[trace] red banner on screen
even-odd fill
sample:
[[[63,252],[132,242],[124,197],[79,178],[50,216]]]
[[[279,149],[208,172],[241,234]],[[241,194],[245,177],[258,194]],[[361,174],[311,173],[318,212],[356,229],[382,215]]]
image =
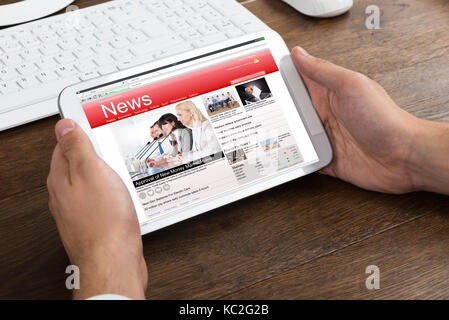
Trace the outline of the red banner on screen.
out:
[[[219,64],[173,78],[165,80],[106,98],[82,105],[91,127],[94,128],[146,112],[184,100],[255,78],[278,71],[278,68],[269,50],[266,50]]]

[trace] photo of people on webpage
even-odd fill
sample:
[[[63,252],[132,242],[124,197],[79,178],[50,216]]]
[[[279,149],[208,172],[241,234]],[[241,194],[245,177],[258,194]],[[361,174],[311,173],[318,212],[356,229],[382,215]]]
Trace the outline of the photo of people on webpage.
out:
[[[203,103],[209,116],[212,116],[241,106],[234,96],[232,92],[232,88],[233,87],[213,92],[210,93],[203,96]]]
[[[113,131],[122,154],[125,160],[128,171],[133,181],[148,177],[154,174],[216,154],[222,151],[211,124],[192,100],[182,102],[164,107],[115,124]]]
[[[242,102],[244,106],[245,105],[256,102],[272,97],[271,91],[269,88],[265,78],[261,78],[256,80],[255,80],[236,86],[237,91]]]

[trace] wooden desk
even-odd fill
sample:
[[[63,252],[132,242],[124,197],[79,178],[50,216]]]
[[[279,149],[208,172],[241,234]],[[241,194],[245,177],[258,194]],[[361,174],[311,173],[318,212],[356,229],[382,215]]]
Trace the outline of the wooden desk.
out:
[[[395,196],[365,191],[343,182],[318,174],[314,174],[159,231],[144,237],[144,250],[149,269],[148,299],[205,299],[235,298],[318,299],[449,298],[449,197],[424,193]],[[367,74],[381,83],[401,107],[421,117],[449,121],[449,3],[445,0],[418,1],[358,0],[349,14],[330,20],[317,20],[306,18],[278,0],[258,0],[245,5],[284,37],[290,47],[300,43],[313,54]],[[65,287],[65,268],[69,264],[47,206],[46,178],[55,141],[53,128],[58,118],[56,116],[0,133],[0,298],[70,298],[71,294]],[[365,8],[374,2],[382,9],[381,30],[365,30]],[[365,268],[369,265],[378,265],[381,275],[380,290],[370,291],[365,288]],[[78,0],[74,3],[82,7],[103,1]]]

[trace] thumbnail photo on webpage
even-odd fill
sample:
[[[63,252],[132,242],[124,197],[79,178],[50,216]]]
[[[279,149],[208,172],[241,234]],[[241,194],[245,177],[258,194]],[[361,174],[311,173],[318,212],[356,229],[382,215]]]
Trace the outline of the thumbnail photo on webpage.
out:
[[[233,93],[231,87],[226,89],[220,90],[213,92],[209,94],[203,95],[202,99],[209,117],[240,107],[239,103],[236,99]]]
[[[266,81],[264,77],[256,80],[252,81],[236,86],[237,91],[242,102],[245,106],[252,103],[267,99],[272,97],[272,94]]]
[[[203,113],[201,109],[205,110],[200,99],[192,99],[160,108],[113,124],[112,130],[121,154],[133,182],[144,181],[149,183],[161,178],[169,176],[162,173],[168,170],[172,173],[181,172],[194,167],[224,157],[221,147],[215,134],[210,121]],[[136,187],[142,185],[134,183]],[[180,170],[172,170],[177,167]]]

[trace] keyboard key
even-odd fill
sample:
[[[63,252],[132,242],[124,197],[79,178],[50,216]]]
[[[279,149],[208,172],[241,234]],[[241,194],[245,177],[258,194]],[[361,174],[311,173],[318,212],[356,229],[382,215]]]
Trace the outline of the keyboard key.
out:
[[[148,46],[149,46],[155,50],[166,47],[173,46],[180,43],[184,42],[184,40],[178,36],[176,35],[172,35],[168,37],[162,37],[151,39],[148,42]]]
[[[212,7],[221,14],[227,17],[231,17],[236,15],[240,15],[242,14],[242,10],[241,5],[234,1],[224,1],[218,0],[220,1],[212,1],[210,4],[211,8]],[[249,15],[245,15],[246,18]]]
[[[152,38],[156,38],[170,35],[173,32],[167,27],[163,26],[159,26],[152,24],[146,24],[148,25],[144,25],[141,29],[148,37]]]
[[[39,59],[35,61],[36,65],[42,70],[48,69],[52,68],[56,66],[56,61],[52,58],[43,56]]]
[[[265,26],[262,23],[251,17],[249,19],[247,16],[243,15],[239,15],[232,17],[232,21],[235,25],[244,30],[248,33],[259,31]]]
[[[212,25],[208,24],[204,24],[204,25],[198,27],[198,31],[203,35],[209,35],[217,33],[219,31]]]
[[[207,22],[202,16],[198,15],[194,15],[190,17],[189,16],[188,23],[192,26],[197,26],[202,25],[207,23]]]
[[[191,7],[182,5],[184,6],[177,7],[176,10],[175,10],[178,15],[182,17],[188,17],[194,14],[195,14],[195,12]]]
[[[226,31],[229,29],[235,28],[234,24],[228,19],[218,19],[215,23],[214,21],[214,25],[218,30],[222,31]]]
[[[112,20],[108,17],[104,15],[99,15],[91,18],[93,19],[91,20],[92,24],[99,28],[110,26],[113,24]]]
[[[96,55],[98,56],[93,57],[93,61],[96,65],[100,66],[109,64],[115,62],[114,58],[109,54],[107,53],[103,53],[100,55]]]
[[[23,38],[32,37],[33,37],[33,33],[29,29],[21,27],[20,25],[21,29],[19,29],[14,33],[14,37],[19,40]]]
[[[189,29],[181,34],[182,37],[187,41],[192,41],[197,39],[201,37],[201,35],[197,30],[193,28],[189,28]]]
[[[97,56],[93,58],[94,63],[98,65],[99,66],[110,64],[114,62],[113,58],[108,54],[104,54]]]
[[[180,19],[173,22],[169,25],[172,30],[179,32],[183,30],[185,30],[190,27],[186,22],[185,20],[181,19]]]
[[[53,31],[47,23],[41,23],[33,25],[32,31],[34,35],[38,36],[38,37],[54,33]]]
[[[62,78],[66,78],[71,77],[78,74],[77,70],[73,67],[58,66],[54,71]]]
[[[17,78],[18,76],[17,70],[13,67],[0,67],[0,79],[3,81],[7,81],[12,80]]]
[[[40,82],[45,83],[46,83],[57,80],[58,78],[56,74],[53,70],[47,70],[49,71],[44,71],[38,72],[36,76]]]
[[[5,53],[10,54],[14,53],[24,48],[20,45],[20,43],[15,40],[10,39],[12,40],[7,40],[0,42],[0,47]]]
[[[56,33],[50,30],[48,33],[42,34],[37,37],[43,42],[43,43],[48,44],[52,43],[53,44],[58,42],[60,38],[59,37]]]
[[[78,59],[85,59],[94,55],[94,51],[93,51],[88,47],[81,47],[74,50],[73,53]]]
[[[96,30],[94,34],[94,35],[98,40],[103,41],[112,39],[116,35],[110,30],[112,29],[107,27],[105,28],[101,28]]]
[[[166,10],[159,13],[158,16],[162,21],[170,22],[175,20],[180,18],[179,17],[174,10]]]
[[[128,39],[133,43],[138,43],[143,42],[147,40],[148,40],[148,38],[143,32],[139,31],[135,31],[127,36]]]
[[[147,7],[151,12],[156,13],[158,13],[167,10],[167,5],[166,7],[163,1],[153,1],[148,4],[147,3]]]
[[[126,37],[120,36],[116,37],[115,37],[110,40],[110,44],[115,48],[123,48],[129,45],[129,42]]]
[[[172,8],[177,8],[184,5],[184,2],[181,0],[165,0],[164,3],[165,3],[167,7]]]
[[[22,75],[28,75],[36,73],[38,70],[36,66],[36,65],[27,62],[23,62],[16,67],[17,71]]]
[[[16,82],[1,82],[0,80],[0,92],[5,95],[7,94],[16,92],[20,90],[20,88],[17,84]]]
[[[120,8],[125,11],[138,10],[146,10],[144,6],[137,3],[133,1],[127,0],[129,1],[127,1],[120,5]]]
[[[212,23],[213,22],[219,20],[223,18],[224,17],[215,10],[211,8],[203,11],[202,10],[202,15],[207,21]]]
[[[211,35],[205,36],[199,39],[194,41],[193,44],[197,48],[206,46],[218,42],[227,40],[227,39],[226,35],[219,33]]]
[[[139,29],[146,25],[154,25],[155,27],[158,25],[162,25],[162,21],[161,23],[157,18],[157,21],[155,21],[149,17],[141,17],[143,18],[136,19],[136,20],[129,23],[129,27],[130,25],[132,29],[140,30]]]
[[[74,84],[79,82],[79,77],[67,77],[69,78],[61,79],[46,84],[42,84],[27,89],[25,94],[21,93],[21,91],[15,92],[10,93],[2,96],[0,100],[0,113],[8,112],[9,111],[28,104],[57,96],[60,91],[64,88],[69,85]]]
[[[80,44],[85,45],[93,43],[97,41],[98,41],[96,37],[92,34],[86,33],[87,34],[82,34],[76,37],[76,39]]]
[[[73,49],[79,46],[79,44],[74,37],[72,38],[62,39],[62,40],[58,42],[58,45],[61,49],[66,51],[69,50]]]
[[[84,81],[95,78],[99,76],[98,72],[94,71],[84,71],[86,72],[82,72],[79,76],[82,81]]]
[[[30,76],[26,77],[20,77],[17,81],[17,82],[23,89],[27,89],[33,87],[38,86],[40,83],[35,76]]]
[[[207,1],[196,1],[191,3],[190,2],[191,7],[196,11],[203,11],[211,9]]]
[[[56,34],[57,33],[59,37],[64,38],[73,38],[77,36],[78,34],[77,30],[75,28],[69,27],[65,27],[64,25],[64,27],[58,30],[56,30]]]
[[[33,36],[28,36],[30,37],[25,37],[20,39],[20,43],[21,43],[23,47],[28,48],[33,48],[38,46],[42,44],[40,40],[37,37]]]
[[[108,64],[101,66],[98,70],[98,72],[102,75],[104,75],[112,73],[116,71],[117,71],[117,67],[114,64],[110,63],[112,64]]]
[[[123,60],[117,63],[117,67],[121,70],[123,70],[142,64],[146,63],[155,59],[154,58],[151,54],[151,56],[146,56],[134,57],[127,60]]]
[[[123,60],[127,60],[132,58],[133,56],[128,49],[122,49],[118,50],[115,50],[111,55],[114,59],[118,61]]]
[[[136,9],[137,10],[128,10],[126,11],[122,10],[119,12],[115,14],[109,15],[112,20],[116,23],[121,23],[127,21],[133,20],[143,16],[147,15],[145,11],[140,11]]]
[[[133,31],[133,28],[126,24],[127,25],[115,25],[112,27],[112,31],[117,35],[126,35]],[[134,28],[137,29],[139,28]]]
[[[70,52],[61,52],[55,56],[55,58],[59,64],[64,65],[71,62],[75,60],[75,56]]]
[[[98,30],[87,18],[85,19],[81,19],[75,27],[78,31],[78,33],[82,34],[89,33],[93,33],[97,31]]]
[[[50,44],[45,44],[39,47],[40,53],[41,51],[44,56],[48,56],[53,55],[60,52],[60,47],[54,43],[48,43]]]
[[[94,43],[91,48],[98,54],[105,54],[103,53],[108,52],[113,49],[112,48],[108,41],[99,41],[95,43]]]
[[[19,54],[15,53],[11,53],[11,54],[2,55],[0,56],[2,61],[4,65],[9,66],[15,65],[19,64],[22,60],[21,56]]]
[[[183,43],[176,45],[165,48],[157,51],[154,55],[155,59],[165,58],[166,57],[181,53],[192,49],[192,45],[188,43]]]
[[[117,61],[117,66],[119,69],[120,70],[124,70],[129,68],[133,66],[133,59],[124,59],[126,60],[122,60],[118,62]]]
[[[89,71],[96,69],[96,64],[91,60],[80,60],[82,61],[78,61],[75,65],[76,69],[78,69],[80,72],[84,72]],[[70,75],[72,75],[71,73]]]
[[[155,50],[154,46],[150,46],[149,43],[142,43],[140,44],[139,44],[131,46],[129,50],[136,56],[140,56],[145,55]]]
[[[229,38],[233,38],[244,35],[244,33],[241,29],[235,28],[230,28],[232,29],[227,29],[226,34]]]

